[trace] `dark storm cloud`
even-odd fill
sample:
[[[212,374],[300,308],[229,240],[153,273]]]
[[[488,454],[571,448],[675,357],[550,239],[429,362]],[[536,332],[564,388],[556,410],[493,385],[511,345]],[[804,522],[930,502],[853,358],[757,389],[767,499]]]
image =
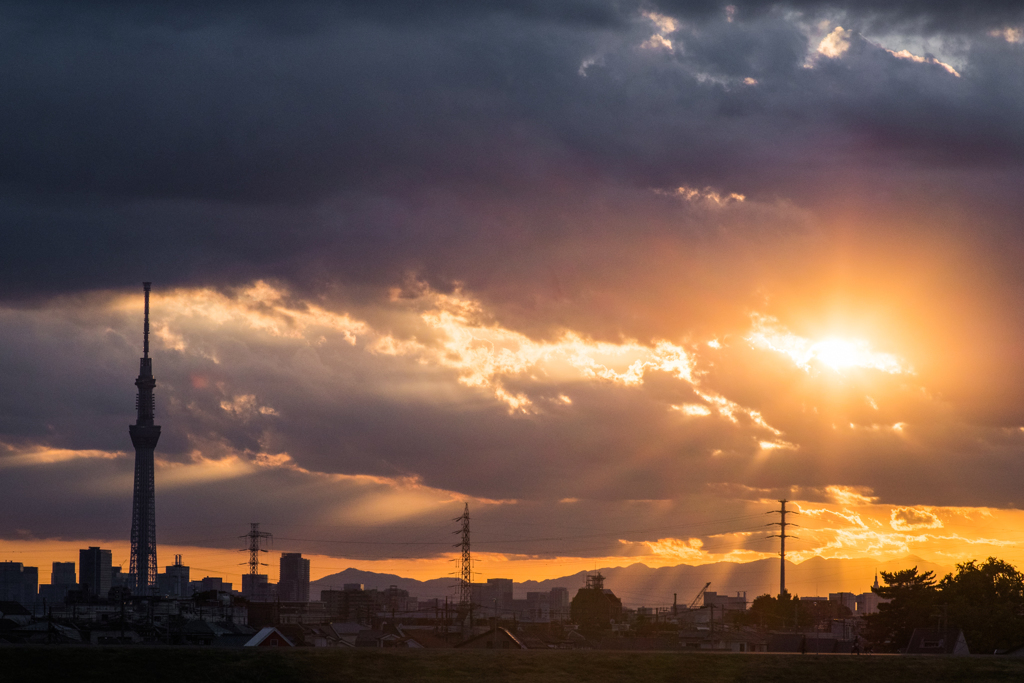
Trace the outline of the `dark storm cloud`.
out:
[[[837,183],[869,183],[868,192],[892,186],[894,158],[916,170],[938,163],[963,173],[982,165],[1020,166],[1020,87],[1006,87],[1006,78],[1019,82],[1018,47],[987,37],[969,55],[968,79],[956,80],[939,67],[901,60],[857,38],[846,58],[804,70],[809,41],[778,6],[729,23],[720,3],[662,10],[690,20],[670,37],[682,46],[676,54],[638,47],[656,29],[633,5],[579,3],[548,11],[540,4],[512,4],[487,11],[456,4],[323,6],[310,2],[296,6],[291,23],[272,5],[150,3],[137,5],[8,4],[1,52],[9,67],[0,78],[0,173],[4,203],[3,296],[114,286],[134,267],[168,283],[239,282],[268,274],[302,284],[331,280],[392,282],[411,269],[439,284],[468,277],[491,243],[503,257],[523,237],[560,231],[573,239],[622,230],[593,215],[567,226],[565,207],[584,215],[598,184],[629,188],[713,185],[750,194],[787,197],[812,205],[827,201]],[[935,182],[898,171],[910,194],[928,192]],[[940,180],[944,190],[962,187],[964,176]],[[391,21],[412,11],[435,21]],[[936,6],[933,17],[951,16],[952,9]],[[748,77],[759,79],[753,88],[737,82]]]

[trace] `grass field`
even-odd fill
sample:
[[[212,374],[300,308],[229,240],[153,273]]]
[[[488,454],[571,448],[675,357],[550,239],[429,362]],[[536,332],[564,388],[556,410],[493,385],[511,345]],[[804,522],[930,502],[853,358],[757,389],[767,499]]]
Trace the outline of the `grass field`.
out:
[[[324,682],[328,681],[363,682],[417,681],[445,683],[534,681],[555,683],[621,681],[766,682],[770,681],[844,683],[923,681],[932,682],[1024,681],[1024,660],[982,656],[958,658],[885,656],[576,652],[543,651],[507,652],[435,650],[409,652],[373,650],[294,650],[290,651],[146,648],[7,647],[0,649],[0,680],[21,683],[72,681],[76,683],[132,681],[190,683],[268,683],[278,681]]]

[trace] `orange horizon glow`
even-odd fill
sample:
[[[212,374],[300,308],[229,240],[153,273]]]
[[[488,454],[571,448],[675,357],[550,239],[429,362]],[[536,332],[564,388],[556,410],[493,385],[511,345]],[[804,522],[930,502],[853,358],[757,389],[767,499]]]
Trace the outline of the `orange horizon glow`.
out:
[[[957,563],[994,556],[1024,567],[1024,550],[1019,543],[1024,532],[1024,511],[983,508],[904,507],[879,504],[857,492],[833,486],[834,503],[789,502],[800,523],[799,540],[790,541],[786,559],[797,565],[817,557],[828,559],[870,559],[880,563],[913,557],[951,570]],[[662,538],[656,541],[619,541],[624,548],[643,548],[639,554],[592,557],[533,557],[496,552],[474,552],[474,572],[482,578],[509,578],[517,582],[552,579],[601,568],[643,564],[652,568],[729,562],[737,564],[778,557],[774,542],[754,551],[740,547],[748,532],[710,536],[707,542],[692,538]],[[285,552],[300,552],[311,561],[311,581],[351,568],[424,581],[452,575],[456,552],[430,557],[369,560],[305,552],[293,543]],[[48,583],[48,569],[54,561],[78,561],[78,550],[93,545],[113,550],[114,565],[127,566],[128,542],[92,541],[20,540],[0,542],[0,561],[12,561],[40,568],[40,583]],[[179,553],[195,581],[207,576],[220,576],[239,589],[242,574],[246,573],[247,554],[238,550],[176,545],[158,545],[161,571]],[[265,572],[274,582],[281,550],[265,553]],[[770,507],[774,501],[762,501],[754,509]]]

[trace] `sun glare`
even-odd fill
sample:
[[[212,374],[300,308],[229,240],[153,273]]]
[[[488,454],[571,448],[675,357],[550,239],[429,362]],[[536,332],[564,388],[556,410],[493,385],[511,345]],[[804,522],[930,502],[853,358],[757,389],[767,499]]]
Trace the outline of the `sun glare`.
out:
[[[862,342],[853,342],[846,340],[834,338],[830,338],[813,345],[811,349],[815,358],[820,362],[836,370],[857,366],[864,366],[871,364],[870,353],[865,350],[866,344]]]
[[[896,356],[871,350],[869,343],[863,340],[831,337],[816,341],[798,336],[788,331],[773,317],[754,315],[751,333],[745,339],[755,347],[767,349],[789,356],[796,365],[809,373],[814,366],[825,366],[837,372],[852,368],[870,368],[891,374],[910,373],[914,372]]]

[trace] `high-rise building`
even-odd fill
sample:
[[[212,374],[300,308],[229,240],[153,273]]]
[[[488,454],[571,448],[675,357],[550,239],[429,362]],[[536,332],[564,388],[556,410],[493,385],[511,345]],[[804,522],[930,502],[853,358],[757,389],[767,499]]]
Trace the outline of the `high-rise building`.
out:
[[[84,594],[105,599],[111,587],[112,559],[112,552],[98,547],[79,550],[79,580],[80,588]]]
[[[76,584],[76,566],[74,562],[52,562],[51,585],[57,585],[72,586]]]
[[[31,607],[35,603],[38,590],[38,568],[24,566],[20,563],[14,562],[0,562],[0,600],[17,602],[27,607]]]
[[[145,306],[143,356],[140,360],[140,373],[135,382],[138,389],[137,400],[137,422],[129,427],[130,435],[136,454],[135,463],[132,524],[131,529],[131,550],[129,576],[130,588],[139,595],[155,592],[157,571],[155,515],[154,451],[160,436],[160,427],[154,424],[154,390],[156,382],[152,372],[152,360],[149,356],[149,303],[151,282],[144,282]]]
[[[563,587],[553,587],[549,592],[549,603],[550,617],[552,621],[569,621],[569,600],[568,589]]]
[[[39,598],[51,605],[65,602],[69,590],[77,588],[75,562],[52,562],[51,584],[39,584]]]
[[[280,578],[278,584],[278,596],[281,601],[294,602],[309,602],[310,560],[302,558],[301,553],[283,553],[280,559]]]
[[[498,610],[508,610],[512,609],[513,601],[513,579],[493,578],[486,580],[487,584],[495,586],[495,590]],[[492,605],[483,605],[489,607]]]

